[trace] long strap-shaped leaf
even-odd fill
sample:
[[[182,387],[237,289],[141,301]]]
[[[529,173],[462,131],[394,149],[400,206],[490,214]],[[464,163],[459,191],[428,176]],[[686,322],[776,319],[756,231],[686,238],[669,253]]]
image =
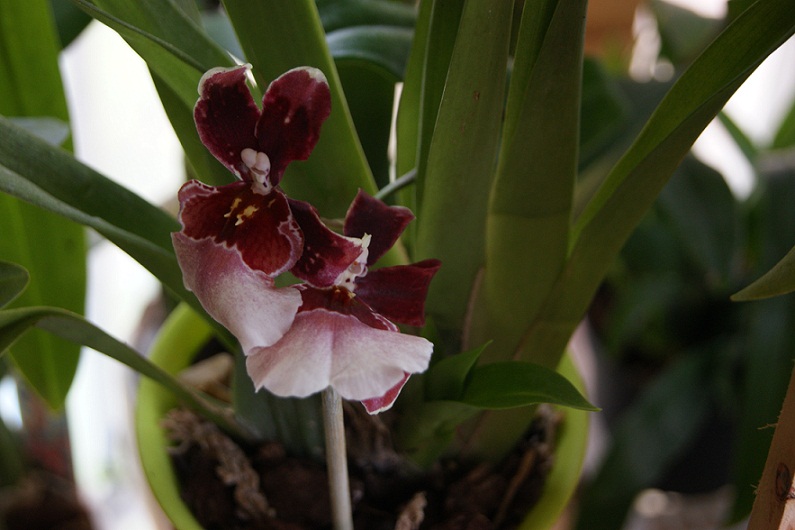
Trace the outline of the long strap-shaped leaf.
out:
[[[79,345],[84,345],[103,353],[162,385],[174,393],[177,398],[198,410],[228,431],[244,439],[248,439],[252,436],[225,411],[184,385],[134,350],[106,333],[76,314],[62,309],[49,307],[28,307],[16,309],[0,311],[0,353],[4,352],[10,345],[31,329],[36,327]]]
[[[154,79],[164,107],[197,178],[211,184],[219,184],[231,181],[232,175],[208,153],[200,141],[193,120],[193,108],[198,97],[197,89],[200,76],[208,69],[218,66],[229,66],[233,64],[231,57],[222,49],[185,13],[171,0],[149,0],[130,2],[123,0],[75,0],[78,6],[95,18],[119,33],[146,62]]]
[[[762,0],[755,3],[717,38],[681,77],[660,104],[637,139],[610,173],[576,223],[568,260],[539,315],[528,329],[521,346],[523,352],[560,352],[585,311],[596,289],[627,238],[648,209],[694,141],[753,70],[771,53],[795,32],[795,12],[792,8],[792,0]]]
[[[566,2],[549,1],[527,6],[522,19],[509,95],[497,176],[491,192],[487,228],[487,257],[482,298],[487,312],[488,339],[494,339],[494,344],[486,353],[486,359],[504,359],[512,357],[521,336],[543,303],[565,262],[578,152],[580,96],[582,79],[582,46],[586,0]],[[523,359],[553,367],[558,364],[561,352],[536,351]]]
[[[203,312],[195,296],[184,288],[182,277],[170,240],[170,233],[180,229],[177,221],[155,206],[77,161],[66,153],[48,145],[8,122],[0,117],[0,135],[6,141],[0,143],[0,190],[35,205],[94,229],[114,243],[149,270],[167,287],[199,311]]]
[[[486,206],[493,176],[503,110],[512,10],[511,2],[484,2],[470,1],[465,4],[430,144],[425,174],[417,185],[423,186],[414,256],[419,259],[434,257],[449,265],[441,268],[431,285],[426,307],[435,317],[439,326],[455,330],[462,329],[465,311],[476,275],[483,263]]]
[[[22,3],[11,0],[0,0],[0,114],[13,117],[54,118],[66,125],[69,119],[58,63],[58,56],[61,50],[50,5],[46,0],[34,0]],[[1,196],[0,202],[0,257],[24,264],[36,282],[15,302],[19,305],[57,305],[78,312],[84,311],[86,275],[85,233],[81,227],[7,196]],[[53,408],[61,408],[76,370],[79,357],[79,348],[44,333],[32,333],[17,343],[11,354],[17,367],[32,388]],[[5,135],[0,135],[3,150],[7,147]],[[71,148],[68,140],[65,147]]]

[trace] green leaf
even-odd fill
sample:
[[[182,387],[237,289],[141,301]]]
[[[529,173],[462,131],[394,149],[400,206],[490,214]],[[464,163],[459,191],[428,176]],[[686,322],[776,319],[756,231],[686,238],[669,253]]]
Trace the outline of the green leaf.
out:
[[[132,2],[124,0],[98,0],[92,3],[87,0],[75,0],[79,6],[94,17],[119,33],[146,62],[154,80],[165,109],[177,135],[190,160],[195,176],[204,182],[217,184],[231,181],[232,175],[203,148],[193,121],[193,108],[198,98],[197,88],[201,74],[213,67],[234,65],[230,56],[191,18],[172,0],[147,0]]]
[[[69,124],[55,118],[41,117],[19,117],[15,118],[11,117],[9,121],[22,128],[53,146],[61,146],[68,138],[70,134]]]
[[[60,42],[62,47],[66,48],[85,28],[92,19],[84,13],[71,2],[65,2],[61,0],[49,0],[50,5],[54,16]]]
[[[635,142],[613,169],[576,222],[573,243],[565,269],[558,276],[546,302],[522,339],[522,349],[527,352],[542,351],[549,355],[563,349],[624,242],[640,221],[696,138],[756,66],[795,31],[795,14],[787,0],[771,0],[756,3],[730,25],[691,66],[678,80],[660,104]]]
[[[795,145],[795,101],[793,101],[790,109],[787,113],[774,137],[771,148],[776,149],[783,149],[791,147]]]
[[[224,4],[246,55],[245,59],[253,65],[252,72],[260,87],[266,87],[268,83],[289,69],[300,66],[312,66],[320,69],[327,76],[332,96],[332,113],[323,126],[319,140],[312,154],[307,161],[291,164],[281,184],[291,197],[311,202],[325,218],[343,217],[359,188],[371,194],[376,192],[374,180],[357,137],[335,65],[326,44],[324,32],[313,0],[295,0],[288,2],[272,0],[253,1],[247,0],[225,0]]]
[[[401,193],[401,203],[418,213],[423,193],[423,185],[428,159],[428,150],[432,141],[434,127],[464,4],[462,0],[443,1],[439,0],[421,0],[419,7],[419,12],[399,105],[396,125],[398,150],[396,164],[397,176],[402,176],[412,171],[416,172],[416,184]],[[417,225],[412,223],[403,238],[409,240],[409,248],[415,248]]]
[[[434,464],[438,459],[450,446],[459,425],[471,417],[479,410],[475,407],[456,401],[425,401],[409,413],[401,416],[401,423],[397,431],[400,436],[400,447],[415,463],[422,467],[426,468]]]
[[[518,361],[505,361],[491,363],[476,367],[471,373],[461,400],[463,403],[483,409],[499,410],[520,407],[542,403],[549,403],[583,410],[598,411],[566,378],[556,371],[536,364]]]
[[[424,175],[418,169],[418,185],[422,186],[413,258],[419,259],[434,258],[455,266],[442,267],[433,279],[425,307],[441,329],[459,330],[463,327],[464,315],[477,273],[483,265],[485,218],[489,190],[493,179],[495,158],[498,150],[500,125],[502,120],[511,22],[513,7],[510,2],[468,2],[464,6],[428,152]]]
[[[165,387],[179,399],[208,417],[217,424],[235,434],[246,438],[250,436],[222,410],[195,391],[186,386],[128,346],[112,337],[77,314],[59,308],[45,307],[28,307],[24,308],[0,310],[0,353],[5,351],[24,334],[35,327],[78,345],[87,346],[116,360]]]
[[[42,0],[21,3],[7,0],[0,0],[0,70],[0,115],[68,122],[68,113],[58,65],[59,44],[49,2]],[[0,257],[20,264],[28,270],[33,280],[31,287],[15,301],[16,305],[53,304],[79,312],[83,310],[85,291],[85,240],[82,228],[10,197],[3,195],[0,199]],[[53,409],[62,405],[76,369],[79,356],[78,348],[42,333],[34,333],[17,343],[11,356],[22,375]],[[0,134],[3,151],[12,143],[4,134]]]
[[[424,376],[427,401],[456,400],[461,398],[468,377],[483,351],[489,344],[484,344],[483,346],[445,358],[433,365]]]
[[[319,15],[326,32],[330,32],[343,28],[354,26],[391,26],[411,28],[415,20],[415,9],[410,5],[401,2],[362,0],[316,0]]]
[[[551,470],[545,481],[542,495],[521,523],[520,530],[552,529],[561,518],[561,514],[570,506],[570,500],[581,486],[582,470],[589,444],[589,425],[590,415],[589,411],[568,408],[564,409],[557,408],[563,419],[555,441],[555,460]],[[565,355],[558,368],[559,372],[574,384],[581,392],[585,391],[584,381],[570,355]]]
[[[737,235],[739,231],[739,217],[738,204],[722,175],[693,157],[687,157],[677,169],[659,196],[659,208],[677,230],[680,239],[695,261],[702,267],[708,277],[716,284],[728,282],[735,265],[733,258],[737,247]]]
[[[795,248],[793,248],[771,269],[761,277],[731,297],[735,301],[749,301],[772,297],[790,293],[795,291]]]
[[[202,311],[194,295],[185,289],[170,239],[170,233],[181,229],[176,220],[155,206],[77,161],[66,153],[50,146],[0,117],[0,134],[5,139],[0,145],[0,190],[39,207],[95,229],[148,269],[176,295],[192,304],[198,311]],[[43,234],[40,240],[48,241]]]
[[[707,365],[705,356],[693,355],[684,359],[662,374],[634,405],[624,413],[616,430],[613,442],[596,476],[589,486],[584,495],[578,528],[592,530],[613,530],[621,527],[631,503],[638,491],[653,484],[678,454],[685,449],[696,434],[708,405],[707,387],[703,382]]]
[[[565,262],[577,161],[582,73],[582,44],[586,2],[579,0],[575,2],[546,2],[539,10],[528,6],[523,14],[507,105],[497,172],[488,209],[486,259],[483,300],[487,314],[487,335],[478,339],[494,338],[494,344],[485,355],[487,360],[519,358],[555,367],[563,351],[536,350],[521,357],[514,357],[521,336],[542,305]]]
[[[413,33],[411,28],[383,26],[360,26],[338,30],[327,34],[327,41],[331,55],[339,65],[340,60],[357,60],[369,62],[374,66],[386,70],[394,79],[399,80],[403,78]],[[346,91],[347,98],[350,104],[353,99]]]
[[[29,281],[29,274],[24,268],[16,264],[0,260],[0,308],[6,306],[16,298],[23,292]]]
[[[388,150],[396,83],[402,80],[413,32],[408,28],[363,26],[335,31],[327,36],[330,52],[334,58],[355,126],[374,177],[379,188],[388,185],[390,164]]]

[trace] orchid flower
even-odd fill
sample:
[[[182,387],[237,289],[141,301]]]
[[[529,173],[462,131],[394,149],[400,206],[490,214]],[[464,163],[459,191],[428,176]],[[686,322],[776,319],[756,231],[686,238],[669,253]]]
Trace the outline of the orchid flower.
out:
[[[257,389],[266,388],[276,395],[304,397],[332,386],[344,399],[361,401],[369,413],[374,414],[390,408],[411,374],[427,370],[433,347],[425,338],[400,333],[395,322],[415,326],[424,325],[424,303],[430,281],[440,266],[439,260],[427,260],[413,264],[368,270],[395,242],[413,216],[407,208],[387,205],[361,191],[347,212],[342,235],[337,234],[325,226],[312,205],[291,199],[290,206],[305,238],[304,252],[290,271],[305,282],[292,288],[301,296],[301,303],[290,330],[275,344],[254,349],[247,358],[247,370]]]
[[[246,83],[247,66],[209,69],[198,84],[200,97],[193,111],[199,137],[213,155],[241,180],[214,188],[194,180],[185,184],[179,191],[181,231],[171,235],[186,287],[195,293],[208,313],[238,338],[244,351],[273,344],[289,329],[302,300],[299,292],[294,289],[274,287],[274,278],[297,264],[304,247],[304,239],[284,193],[277,187],[290,161],[306,159],[316,144],[321,126],[330,113],[330,93],[326,79],[320,70],[306,67],[290,70],[271,83],[264,95],[261,110],[256,105]]]

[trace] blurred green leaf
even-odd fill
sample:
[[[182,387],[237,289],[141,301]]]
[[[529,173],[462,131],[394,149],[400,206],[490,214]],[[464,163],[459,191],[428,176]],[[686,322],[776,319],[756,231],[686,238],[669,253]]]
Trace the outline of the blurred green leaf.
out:
[[[19,127],[22,128],[53,146],[61,146],[69,138],[70,132],[69,125],[62,121],[54,118],[44,117],[13,117],[9,120]]]
[[[583,63],[583,83],[581,103],[580,141],[579,152],[579,167],[585,167],[596,159],[612,146],[629,120],[630,104],[619,86],[617,81],[610,76],[598,60],[586,59]]]
[[[413,6],[407,3],[379,0],[316,0],[317,7],[322,24],[326,32],[331,32],[343,28],[354,26],[393,26],[410,28],[414,25],[415,17],[415,10]]]
[[[402,80],[414,31],[410,28],[383,26],[358,26],[338,30],[327,34],[327,41],[331,55],[339,65],[340,60],[358,60],[368,62],[387,71],[395,80]],[[352,97],[346,93],[347,99],[351,104]]]
[[[413,33],[410,28],[361,26],[335,31],[327,36],[328,45],[333,56],[359,138],[378,187],[382,188],[389,183],[389,167],[388,148],[392,119],[396,83],[402,81]]]
[[[676,65],[689,62],[705,47],[721,28],[724,22],[720,20],[703,17],[691,10],[663,0],[655,0],[650,2],[650,6],[657,22],[657,26],[661,41],[661,55]]]
[[[773,149],[785,149],[795,146],[795,101],[793,101],[790,109],[787,113],[774,137],[771,147]]]
[[[709,403],[707,386],[703,384],[707,367],[706,356],[694,355],[683,359],[659,376],[649,389],[622,416],[615,430],[613,440],[595,478],[588,485],[584,496],[577,528],[585,530],[613,530],[622,526],[635,495],[643,488],[652,485],[661,475],[668,465],[693,439],[706,412]]]
[[[435,463],[440,456],[449,448],[460,424],[470,418],[478,411],[476,407],[456,401],[437,401],[429,400],[421,403],[409,414],[401,415],[401,423],[398,432],[400,436],[400,448],[417,464],[422,467],[427,467]]]
[[[29,274],[24,268],[16,264],[9,262],[0,260],[0,308],[4,307],[15,299],[23,292],[29,281]]]
[[[735,305],[743,314],[745,325],[740,336],[739,346],[744,353],[742,366],[744,379],[740,394],[737,454],[743,456],[735,459],[733,473],[736,496],[732,512],[732,520],[740,520],[750,512],[754,499],[753,487],[748,486],[759,482],[774,430],[763,428],[777,421],[792,368],[792,355],[795,333],[792,323],[795,312],[795,298],[789,295]],[[754,193],[749,199],[750,252],[746,258],[751,265],[750,275],[759,276],[770,268],[795,245],[795,234],[781,227],[795,226],[795,174],[791,169],[771,172],[761,171],[758,176],[759,181]]]
[[[752,165],[756,163],[759,155],[759,149],[755,146],[753,142],[731,118],[724,112],[718,113],[718,119],[725,128],[745,157]]]
[[[74,2],[68,2],[61,0],[49,0],[50,6],[53,13],[61,46],[65,48],[82,32],[91,20],[91,17],[87,15],[75,6]]]
[[[795,291],[795,248],[793,248],[771,269],[761,277],[731,297],[733,301],[748,301],[771,297],[790,293]]]
[[[557,351],[563,348],[624,242],[643,216],[696,138],[755,67],[795,31],[795,14],[786,0],[772,0],[756,3],[724,31],[678,80],[658,107],[635,142],[618,163],[577,220],[574,232],[575,237],[566,267],[560,274],[546,304],[523,338],[523,348],[527,351]]]
[[[677,230],[680,239],[690,254],[706,273],[706,278],[714,284],[728,284],[732,271],[736,268],[735,253],[737,248],[738,220],[739,216],[738,204],[722,175],[693,157],[686,157],[676,170],[659,196],[660,209]]]

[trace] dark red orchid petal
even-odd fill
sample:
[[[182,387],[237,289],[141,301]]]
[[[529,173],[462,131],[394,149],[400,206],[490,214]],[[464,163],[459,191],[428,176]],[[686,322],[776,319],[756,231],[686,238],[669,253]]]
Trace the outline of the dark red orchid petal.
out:
[[[368,413],[372,415],[385,411],[392,407],[392,406],[411,375],[408,373],[404,373],[403,379],[381,396],[361,401]]]
[[[361,238],[365,234],[370,234],[372,238],[369,246],[368,265],[375,263],[378,259],[392,247],[406,227],[415,218],[410,210],[401,206],[390,206],[360,190],[347,212],[343,231],[346,236]]]
[[[260,113],[246,84],[247,65],[230,68],[214,68],[205,73],[200,82],[199,88],[200,98],[194,107],[194,118],[201,141],[216,158],[240,178],[250,180],[248,167],[241,160],[241,152],[247,148],[256,149],[258,145],[255,135],[255,129]]]
[[[299,311],[309,311],[320,309],[354,317],[364,324],[372,328],[398,332],[399,328],[385,317],[376,312],[359,298],[345,288],[335,286],[329,289],[319,289],[303,284],[294,287],[301,292],[302,302]]]
[[[441,265],[440,260],[428,259],[414,264],[388,267],[369,271],[365,276],[356,278],[355,294],[376,311],[392,321],[413,326],[423,326],[425,321],[424,306],[428,288],[431,280]]]
[[[329,115],[331,110],[331,101],[330,92],[326,78],[319,69],[308,67],[300,67],[288,71],[272,82],[264,95],[262,113],[256,127],[256,135],[258,142],[258,150],[269,156],[271,164],[271,183],[277,185],[287,165],[294,160],[304,160],[309,157],[319,137],[321,125]]]
[[[182,233],[195,240],[207,239],[237,249],[243,261],[252,269],[262,271],[271,278],[288,270],[298,261],[303,245],[303,239],[300,229],[294,220],[285,195],[279,190],[274,188],[267,192],[253,191],[259,185],[241,181],[218,187],[211,187],[196,181],[189,181],[179,190],[180,220],[183,226]]]
[[[322,222],[315,208],[308,203],[292,199],[288,199],[294,218],[300,227],[304,237],[304,247],[300,258],[291,271],[297,277],[316,287],[329,287],[354,263],[363,251],[361,244],[332,231]]]

